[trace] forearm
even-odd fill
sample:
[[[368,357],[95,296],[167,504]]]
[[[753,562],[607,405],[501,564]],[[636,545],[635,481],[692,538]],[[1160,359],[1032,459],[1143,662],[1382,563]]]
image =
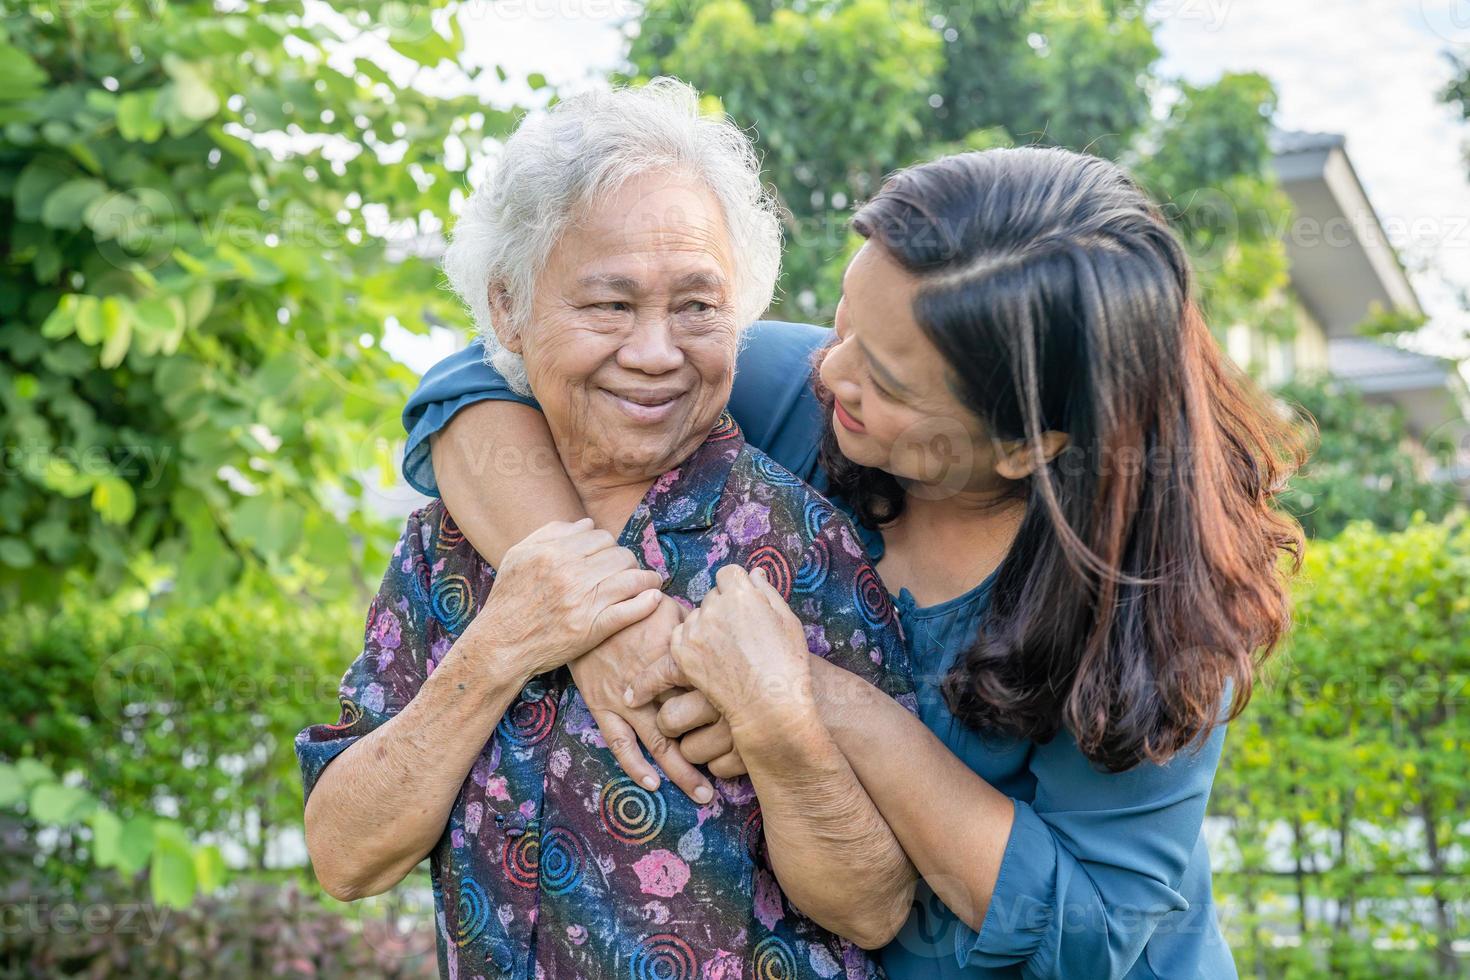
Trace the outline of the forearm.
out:
[[[435,475],[444,504],[472,544],[491,566],[499,566],[506,550],[538,528],[553,521],[574,522],[588,515],[565,471],[542,413],[533,408],[511,401],[488,400],[469,405],[454,416],[444,430],[431,439],[431,452]]]
[[[992,896],[1014,816],[1012,799],[990,786],[957,757],[913,714],[856,675],[814,657],[812,665],[815,692],[821,719],[914,866],[946,906],[977,931],[982,925]]]
[[[744,760],[761,805],[765,839],[772,866],[787,898],[802,912],[826,928],[869,949],[889,943],[909,915],[916,879],[913,867],[852,768],[813,710],[809,721],[763,733],[758,740],[735,734],[735,745]]]
[[[346,901],[381,893],[401,881],[429,852],[442,835],[460,787],[502,715],[527,680],[510,658],[476,650],[467,632],[401,712],[343,752],[326,767],[307,802],[305,820],[307,845],[316,874],[329,893]]]

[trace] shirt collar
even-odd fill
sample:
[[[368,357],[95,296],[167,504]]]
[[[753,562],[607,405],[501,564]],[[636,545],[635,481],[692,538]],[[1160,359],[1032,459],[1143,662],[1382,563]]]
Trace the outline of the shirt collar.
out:
[[[733,465],[745,443],[743,433],[727,410],[722,412],[703,442],[685,461],[656,480],[643,499],[655,531],[699,530],[711,527]]]

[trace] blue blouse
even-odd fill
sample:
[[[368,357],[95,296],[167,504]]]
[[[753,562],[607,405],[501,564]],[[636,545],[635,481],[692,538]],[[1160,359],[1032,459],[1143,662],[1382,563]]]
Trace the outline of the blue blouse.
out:
[[[969,591],[935,606],[919,606],[906,588],[895,597],[908,648],[923,722],[975,773],[1014,801],[1014,820],[989,908],[979,931],[971,929],[921,884],[910,919],[896,940],[882,951],[881,960],[891,979],[1072,978],[1235,977],[1235,966],[1221,933],[1212,897],[1210,863],[1201,827],[1226,728],[1219,724],[1195,752],[1183,753],[1164,766],[1145,765],[1114,775],[1094,769],[1065,732],[1046,744],[976,734],[949,712],[939,687],[946,671],[972,640],[988,606],[993,576]],[[751,443],[824,493],[828,484],[816,458],[825,418],[807,382],[810,357],[831,335],[824,327],[761,321],[746,331],[728,409]],[[484,399],[508,399],[535,406],[535,401],[515,394],[483,359],[477,344],[442,361],[427,373],[403,413],[409,436],[403,466],[407,480],[424,493],[437,494],[427,439],[465,405]],[[883,552],[882,534],[859,526],[865,548],[875,564]]]

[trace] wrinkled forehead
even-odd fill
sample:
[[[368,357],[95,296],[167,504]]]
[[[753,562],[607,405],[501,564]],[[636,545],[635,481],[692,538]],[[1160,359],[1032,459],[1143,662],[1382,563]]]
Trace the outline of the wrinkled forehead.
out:
[[[591,201],[577,221],[567,229],[551,255],[547,269],[577,280],[593,277],[624,277],[666,285],[703,281],[728,287],[734,277],[734,252],[723,212],[714,194],[699,181],[675,175],[654,174],[630,180],[614,191]]]

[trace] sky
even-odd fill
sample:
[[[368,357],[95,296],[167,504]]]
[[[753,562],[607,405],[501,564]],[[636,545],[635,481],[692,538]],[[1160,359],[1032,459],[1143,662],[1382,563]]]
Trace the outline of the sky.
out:
[[[1451,74],[1445,51],[1470,52],[1470,0],[1155,0],[1151,8],[1162,53],[1161,75],[1198,84],[1211,81],[1228,71],[1259,71],[1274,81],[1280,99],[1277,123],[1284,128],[1345,134],[1348,154],[1391,240],[1399,250],[1432,323],[1414,345],[1432,353],[1470,355],[1470,316],[1457,300],[1458,289],[1470,290],[1470,166],[1466,156],[1470,127],[1435,97]],[[618,26],[637,15],[635,0],[501,0],[470,5],[459,13],[469,59],[503,68],[509,80],[488,86],[482,94],[496,105],[522,104],[533,96],[524,79],[537,72],[565,91],[598,84],[609,69],[619,65],[625,44]],[[420,370],[463,343],[463,337],[445,330],[430,338],[400,338],[393,352]]]

